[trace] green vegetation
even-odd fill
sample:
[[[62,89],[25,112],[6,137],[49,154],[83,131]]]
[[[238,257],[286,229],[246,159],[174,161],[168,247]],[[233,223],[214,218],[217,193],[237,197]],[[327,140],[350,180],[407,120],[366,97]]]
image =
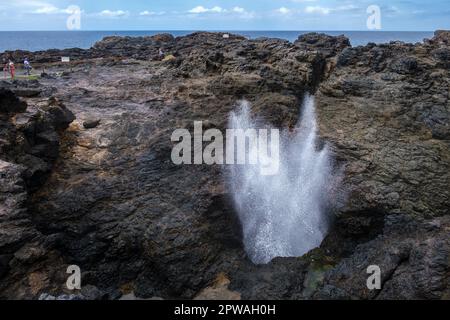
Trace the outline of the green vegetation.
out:
[[[19,75],[15,77],[15,79],[22,80],[37,80],[41,77],[40,76],[36,74],[31,74],[33,75]]]

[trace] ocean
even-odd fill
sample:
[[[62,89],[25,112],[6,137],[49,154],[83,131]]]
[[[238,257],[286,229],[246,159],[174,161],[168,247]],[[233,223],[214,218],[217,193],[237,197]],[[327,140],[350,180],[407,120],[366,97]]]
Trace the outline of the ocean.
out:
[[[46,50],[50,49],[81,48],[85,49],[89,48],[96,42],[107,36],[117,35],[118,36],[145,36],[154,35],[160,33],[170,33],[175,36],[182,36],[191,33],[195,31],[0,31],[0,52],[18,49],[32,51]],[[377,43],[387,43],[391,41],[401,41],[413,43],[420,42],[433,36],[433,32],[415,32],[381,31],[317,31],[332,35],[337,35],[344,34],[350,39],[352,46],[365,45],[370,42]],[[291,41],[295,41],[299,35],[311,31],[228,31],[231,33],[239,34],[252,39],[262,37],[269,37],[285,39]]]

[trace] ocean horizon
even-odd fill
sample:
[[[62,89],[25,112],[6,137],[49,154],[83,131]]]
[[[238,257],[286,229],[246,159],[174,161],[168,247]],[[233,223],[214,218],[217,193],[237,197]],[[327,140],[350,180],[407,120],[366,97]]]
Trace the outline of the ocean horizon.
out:
[[[200,30],[144,30],[142,31],[0,31],[0,52],[17,50],[38,51],[53,49],[59,49],[76,48],[87,49],[93,46],[96,42],[101,40],[107,36],[150,36],[162,33],[169,33],[176,37],[190,34]],[[401,41],[409,43],[413,43],[422,42],[424,39],[433,37],[433,31],[319,31],[250,31],[228,30],[204,30],[210,32],[225,32],[242,35],[250,39],[254,39],[262,37],[277,38],[284,39],[292,42],[296,40],[299,35],[311,32],[317,32],[335,36],[343,34],[349,38],[352,46],[356,46],[365,45],[372,42],[377,44],[386,43],[393,41]]]

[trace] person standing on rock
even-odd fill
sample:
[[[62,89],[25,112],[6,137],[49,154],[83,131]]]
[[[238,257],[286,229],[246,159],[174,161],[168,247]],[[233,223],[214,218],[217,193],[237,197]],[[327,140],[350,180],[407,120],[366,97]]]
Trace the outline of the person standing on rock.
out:
[[[164,52],[161,47],[160,49],[159,47],[159,52],[158,57],[159,55],[159,60],[163,60],[165,56]]]
[[[32,68],[30,62],[29,63],[28,58],[25,58],[24,61],[24,67],[26,72],[26,76],[27,75],[29,76],[31,73]]]
[[[14,80],[15,76],[15,66],[12,60],[9,60],[8,67],[9,65],[9,70],[11,77],[12,80]]]
[[[3,60],[3,66],[4,78],[7,78],[8,77],[9,69],[9,62],[5,62],[7,61],[4,59]]]

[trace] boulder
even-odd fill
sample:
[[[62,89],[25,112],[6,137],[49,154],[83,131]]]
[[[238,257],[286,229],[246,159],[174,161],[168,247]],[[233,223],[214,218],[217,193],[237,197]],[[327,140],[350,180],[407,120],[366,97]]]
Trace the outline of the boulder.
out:
[[[75,119],[74,115],[71,111],[67,109],[65,105],[55,98],[50,98],[48,105],[43,108],[42,109],[45,114],[43,117],[45,119],[44,123],[48,123],[51,125],[57,130],[63,130],[67,128]]]
[[[99,125],[101,120],[97,119],[90,119],[83,122],[83,127],[86,129],[90,129],[95,128]]]

